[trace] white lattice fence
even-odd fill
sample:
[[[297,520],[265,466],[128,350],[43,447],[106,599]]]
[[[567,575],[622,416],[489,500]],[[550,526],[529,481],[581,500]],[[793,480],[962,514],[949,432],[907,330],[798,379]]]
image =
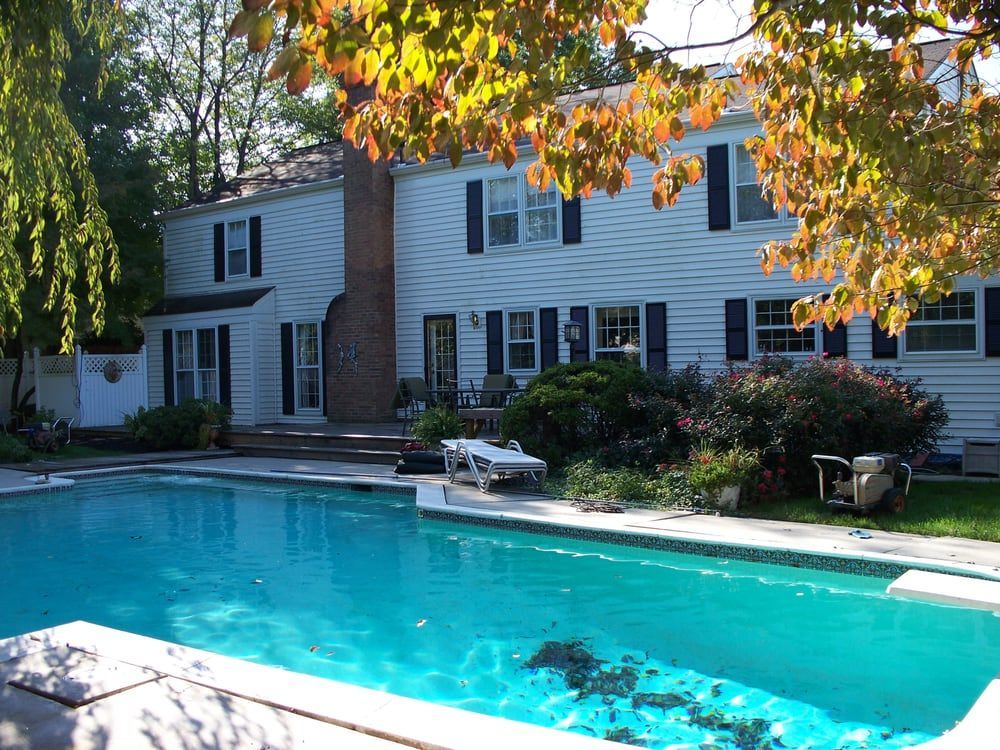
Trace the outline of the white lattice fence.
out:
[[[6,423],[10,412],[17,404],[11,404],[11,391],[17,367],[17,360],[12,358],[0,359],[0,420]],[[33,361],[27,354],[24,360],[24,365],[21,382],[17,399],[19,400],[34,384]]]

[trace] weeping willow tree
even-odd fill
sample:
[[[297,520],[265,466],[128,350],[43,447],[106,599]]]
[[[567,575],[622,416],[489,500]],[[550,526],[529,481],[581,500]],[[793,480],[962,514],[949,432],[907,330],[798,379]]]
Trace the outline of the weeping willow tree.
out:
[[[44,287],[43,309],[60,313],[62,350],[69,351],[73,344],[79,294],[85,294],[95,332],[102,330],[104,319],[104,284],[119,279],[118,251],[104,211],[98,203],[98,187],[92,175],[84,143],[73,126],[59,95],[71,49],[65,34],[70,24],[80,36],[92,39],[100,50],[107,49],[119,17],[117,5],[105,0],[6,0],[0,4],[0,177],[4,190],[0,199],[0,338],[7,339],[17,332],[24,319],[22,301],[29,277],[39,280]]]

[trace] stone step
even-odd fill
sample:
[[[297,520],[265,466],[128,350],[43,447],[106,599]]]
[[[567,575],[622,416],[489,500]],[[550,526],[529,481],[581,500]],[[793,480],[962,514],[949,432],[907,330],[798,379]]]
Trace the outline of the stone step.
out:
[[[288,458],[302,460],[321,460],[376,464],[394,465],[401,455],[398,451],[363,448],[316,446],[312,445],[283,445],[268,443],[244,443],[237,446],[231,446],[233,450],[250,457]]]

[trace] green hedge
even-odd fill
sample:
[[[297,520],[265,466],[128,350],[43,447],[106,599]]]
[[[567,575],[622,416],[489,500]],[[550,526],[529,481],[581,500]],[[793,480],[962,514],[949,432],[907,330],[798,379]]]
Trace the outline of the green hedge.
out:
[[[147,410],[141,406],[134,415],[126,415],[125,424],[135,439],[145,447],[154,450],[188,449],[205,448],[208,443],[208,430],[206,426],[218,426],[224,430],[230,426],[231,409],[214,401],[190,399],[176,406],[162,406]]]

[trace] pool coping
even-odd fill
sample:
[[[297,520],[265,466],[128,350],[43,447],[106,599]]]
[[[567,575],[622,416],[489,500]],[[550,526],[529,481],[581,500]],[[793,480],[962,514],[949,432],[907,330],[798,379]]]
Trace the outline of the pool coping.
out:
[[[611,514],[560,515],[558,519],[545,517],[529,510],[505,508],[498,510],[449,501],[446,485],[328,474],[197,467],[179,465],[159,464],[64,472],[49,479],[57,482],[45,487],[33,486],[0,490],[0,500],[5,495],[70,488],[75,480],[142,473],[192,475],[314,485],[334,485],[394,492],[414,497],[416,508],[422,518],[444,520],[654,549],[661,549],[778,564],[892,578],[912,569],[948,573],[994,581],[1000,580],[1000,567],[877,552],[818,549],[816,545],[784,545],[762,548],[762,544],[736,541],[723,542],[715,535],[699,533],[677,534],[621,522],[628,513],[612,515],[616,528],[608,529]],[[608,748],[621,745],[580,735],[438,705],[260,665],[202,651],[219,664],[228,664],[236,674],[247,668],[269,670],[281,675],[335,684],[339,689],[365,691],[408,703],[405,713],[422,716],[435,715],[438,708],[464,715],[460,722],[500,722],[511,725],[498,735],[504,738],[497,746],[509,747],[514,727],[538,729],[558,735],[545,739],[548,747],[563,747],[563,736]],[[1000,728],[996,717],[1000,715],[1000,676],[991,681],[964,718],[950,731],[918,747],[922,750],[972,750],[990,747]],[[478,729],[468,744],[437,745],[414,737],[415,747],[488,747]],[[353,719],[323,717],[327,721],[383,736],[381,728],[358,725]],[[274,674],[258,683],[268,689],[252,700],[281,707],[281,703],[266,699],[266,694],[274,695]],[[0,661],[5,659],[7,643],[30,636],[19,636],[0,642]],[[156,640],[175,650],[199,651]],[[101,628],[133,638],[147,637]],[[75,627],[103,627],[84,623],[71,623]],[[310,699],[310,690],[302,690],[302,699]],[[287,709],[300,712],[304,707],[296,706]],[[852,562],[856,569],[847,569]]]

